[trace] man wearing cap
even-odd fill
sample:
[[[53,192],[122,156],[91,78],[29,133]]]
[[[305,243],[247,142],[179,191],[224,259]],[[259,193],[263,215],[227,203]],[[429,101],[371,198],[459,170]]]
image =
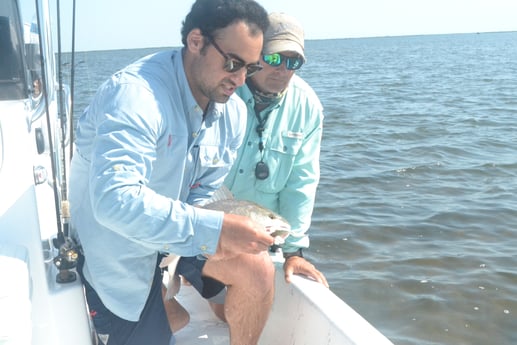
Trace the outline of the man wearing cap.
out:
[[[301,249],[309,247],[309,238],[307,232],[310,226],[320,170],[319,165],[320,146],[322,134],[323,108],[317,96],[311,87],[295,73],[305,62],[303,28],[295,18],[283,13],[271,13],[269,16],[270,24],[264,36],[262,59],[263,70],[246,80],[246,84],[238,89],[237,93],[245,102],[248,110],[246,135],[237,154],[237,158],[225,182],[237,199],[241,199],[254,201],[280,214],[290,223],[294,234],[289,236],[282,248],[286,260],[284,266],[286,281],[289,282],[293,273],[307,275],[328,287],[327,281],[322,273],[303,257]]]

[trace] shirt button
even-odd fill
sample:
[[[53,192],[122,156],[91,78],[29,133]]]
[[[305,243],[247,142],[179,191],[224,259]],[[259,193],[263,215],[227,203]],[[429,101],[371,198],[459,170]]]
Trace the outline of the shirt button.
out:
[[[199,137],[198,136],[198,134],[199,133],[196,132],[192,133],[192,137],[195,138]]]
[[[208,247],[205,245],[203,245],[199,248],[203,251],[207,251]]]
[[[219,160],[218,158],[214,158],[212,163],[215,164],[216,164],[220,161]]]
[[[167,245],[165,245],[164,248],[164,250],[168,251],[170,247]]]
[[[245,172],[244,171],[243,169],[239,169],[239,173],[241,174]]]

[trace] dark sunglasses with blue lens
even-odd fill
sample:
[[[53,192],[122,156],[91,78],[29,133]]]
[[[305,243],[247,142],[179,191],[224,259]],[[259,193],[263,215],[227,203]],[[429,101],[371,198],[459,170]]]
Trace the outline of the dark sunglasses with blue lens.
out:
[[[278,53],[271,54],[267,54],[263,55],[263,61],[269,65],[276,67],[281,65],[285,61],[286,68],[289,70],[296,70],[302,67],[304,63],[303,57],[298,55],[293,57],[291,57]]]

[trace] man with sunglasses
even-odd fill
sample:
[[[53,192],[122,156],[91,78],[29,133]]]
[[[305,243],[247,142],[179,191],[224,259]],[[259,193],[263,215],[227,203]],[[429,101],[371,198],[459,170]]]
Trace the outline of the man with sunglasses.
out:
[[[237,159],[225,181],[237,199],[252,200],[282,215],[290,224],[294,233],[287,238],[282,250],[286,260],[284,266],[286,280],[289,282],[292,274],[301,274],[311,277],[328,287],[328,283],[322,273],[303,257],[301,249],[309,247],[309,239],[306,233],[310,226],[316,191],[319,180],[319,157],[322,132],[323,111],[322,106],[317,96],[310,86],[294,73],[305,63],[303,28],[296,19],[284,13],[271,13],[269,17],[270,25],[264,36],[264,45],[262,55],[263,70],[247,79],[246,85],[238,89],[237,93],[245,102],[248,108],[247,129],[243,143],[238,152]]]
[[[266,250],[273,244],[273,238],[249,218],[195,207],[208,199],[222,184],[233,162],[244,135],[246,106],[234,92],[244,81],[262,68],[259,63],[264,33],[268,25],[267,12],[254,0],[196,0],[182,26],[182,49],[160,52],[144,58],[116,73],[100,87],[90,104],[78,121],[74,155],[71,169],[70,194],[73,235],[81,245],[82,251],[78,269],[85,287],[87,302],[101,344],[116,345],[168,345],[174,342],[162,299],[162,277],[158,264],[163,254],[172,253],[182,256],[176,269],[206,298],[217,301],[226,284],[226,315],[230,330],[231,344],[256,344],[267,319],[273,299],[274,267]]]

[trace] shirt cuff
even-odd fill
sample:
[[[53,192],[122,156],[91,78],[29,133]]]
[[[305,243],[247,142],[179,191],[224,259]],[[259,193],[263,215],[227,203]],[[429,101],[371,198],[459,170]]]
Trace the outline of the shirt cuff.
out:
[[[283,255],[284,259],[287,259],[294,256],[300,257],[304,258],[301,247],[299,249],[293,252],[285,253],[284,251]]]
[[[193,250],[198,252],[198,254],[209,255],[215,254],[221,233],[224,215],[224,212],[205,209],[194,207],[195,218],[194,225]]]

